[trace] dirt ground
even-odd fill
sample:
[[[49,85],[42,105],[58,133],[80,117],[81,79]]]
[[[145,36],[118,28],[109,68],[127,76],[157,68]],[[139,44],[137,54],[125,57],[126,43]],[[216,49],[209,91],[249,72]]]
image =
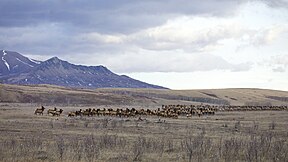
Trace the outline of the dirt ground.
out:
[[[67,117],[68,112],[88,108],[133,108],[130,106],[123,106],[119,107],[111,106],[79,107],[58,107],[64,110],[63,114],[59,117],[47,115],[47,109],[43,115],[34,115],[35,109],[40,107],[40,105],[31,104],[9,103],[0,103],[0,161],[112,161],[200,161],[288,161],[288,111],[272,111],[218,112],[212,116],[193,116],[190,118],[180,117],[176,119],[141,116],[142,121],[137,117],[126,118],[102,116],[100,117]],[[145,109],[148,108],[152,109],[158,107],[140,107]],[[46,108],[53,108],[51,105]]]

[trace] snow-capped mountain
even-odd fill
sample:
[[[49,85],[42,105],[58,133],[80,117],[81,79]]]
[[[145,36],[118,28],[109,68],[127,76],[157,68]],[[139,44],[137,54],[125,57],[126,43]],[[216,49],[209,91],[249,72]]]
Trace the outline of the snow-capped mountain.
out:
[[[36,60],[30,59],[16,52],[1,50],[0,51],[0,58],[1,56],[0,65],[0,76],[5,76],[7,75],[20,73],[29,71],[40,64],[41,64],[41,62]]]
[[[9,71],[3,74],[5,75],[0,76],[0,80],[4,83],[13,84],[47,84],[63,86],[67,87],[86,88],[102,88],[106,87],[117,88],[154,88],[161,89],[165,87],[163,87],[150,84],[133,79],[127,76],[122,75],[118,75],[112,72],[107,68],[103,66],[89,66],[75,65],[61,59],[54,57],[45,61],[41,62],[24,57],[25,56],[19,57],[20,53],[13,52],[19,55],[13,59],[8,60],[6,55],[9,54],[4,55],[4,62],[3,60],[4,68]],[[16,66],[16,64],[12,64],[12,61],[24,63],[22,66],[26,65],[26,70],[16,72],[11,75],[11,73],[7,73],[12,69],[10,67]],[[24,60],[18,61],[21,57]],[[7,61],[8,66],[5,65]],[[25,61],[30,60],[27,62]]]

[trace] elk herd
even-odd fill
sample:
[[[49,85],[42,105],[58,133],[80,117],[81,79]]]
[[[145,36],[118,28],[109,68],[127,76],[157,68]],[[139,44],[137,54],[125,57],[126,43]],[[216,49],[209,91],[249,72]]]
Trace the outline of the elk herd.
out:
[[[116,108],[118,109],[107,108],[97,109],[93,108],[88,108],[88,109],[68,112],[68,117],[87,116],[103,116],[126,117],[133,117],[150,116],[154,116],[168,118],[177,118],[180,116],[190,118],[188,117],[197,116],[199,117],[204,116],[213,115],[217,112],[222,111],[220,112],[229,111],[263,111],[268,110],[279,111],[288,110],[288,106],[241,106],[219,105],[204,105],[164,105],[160,108],[154,109],[142,109],[128,108],[124,109]],[[57,109],[55,106],[54,109],[48,109],[47,112],[48,115],[56,116],[60,116],[64,110],[61,109]],[[34,114],[43,115],[45,109],[43,105],[41,108],[36,109]]]
[[[59,111],[55,106],[54,109],[48,109],[47,112],[48,115],[56,116],[60,116],[63,111],[63,109],[59,109]],[[43,107],[42,105],[41,108],[37,108],[34,113],[35,115],[40,114],[38,115],[43,115],[43,113],[45,109],[44,105]]]
[[[140,109],[138,110],[134,108],[128,109],[130,108],[122,109],[111,109],[113,108],[105,109],[107,108],[99,109],[92,109],[91,108],[84,110],[80,109],[79,111],[71,112],[70,111],[68,115],[69,117],[78,116],[106,116],[125,117],[131,117],[150,116],[155,116],[173,118],[178,118],[178,114],[172,111],[168,111],[160,110],[160,108],[156,109],[157,110],[144,109]]]

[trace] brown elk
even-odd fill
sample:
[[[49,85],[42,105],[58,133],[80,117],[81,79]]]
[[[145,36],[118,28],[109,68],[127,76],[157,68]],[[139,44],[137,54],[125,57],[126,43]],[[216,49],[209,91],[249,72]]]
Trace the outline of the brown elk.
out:
[[[37,108],[34,113],[36,115],[38,114],[41,115],[39,114],[43,115],[44,109],[45,109],[43,105],[41,108]]]
[[[47,112],[48,115],[51,114],[53,115],[57,110],[57,108],[55,106],[54,109],[48,109]]]
[[[60,116],[63,111],[62,109],[58,110],[57,110],[52,113],[53,116]]]
[[[93,115],[92,110],[90,107],[89,109],[86,109],[85,112],[84,110],[82,114],[85,116],[92,116]]]
[[[76,116],[76,112],[69,112],[68,117],[72,117]]]

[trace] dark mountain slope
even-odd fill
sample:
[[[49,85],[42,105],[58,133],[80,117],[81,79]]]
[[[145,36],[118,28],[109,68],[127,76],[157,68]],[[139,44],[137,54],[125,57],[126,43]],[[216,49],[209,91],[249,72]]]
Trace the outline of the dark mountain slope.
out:
[[[31,64],[30,68],[21,73],[19,72],[13,74],[15,75],[4,75],[0,78],[3,83],[24,85],[43,84],[59,85],[60,86],[80,88],[130,88],[152,88],[163,89],[164,87],[154,85],[139,81],[131,78],[127,76],[118,75],[112,72],[107,68],[103,66],[89,66],[75,65],[61,59],[54,57],[46,61],[40,63],[42,64]]]
[[[30,71],[32,69],[40,64],[42,62],[31,59],[30,59],[16,52],[1,50],[0,51],[0,59],[1,57],[0,64],[0,76],[4,76],[14,74],[26,72]]]

